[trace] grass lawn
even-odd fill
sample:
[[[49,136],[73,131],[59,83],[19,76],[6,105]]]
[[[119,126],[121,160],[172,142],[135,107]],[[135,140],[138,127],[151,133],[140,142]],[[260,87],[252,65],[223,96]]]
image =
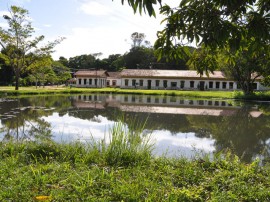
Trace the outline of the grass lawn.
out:
[[[238,158],[228,155],[222,158],[218,157],[213,160],[206,159],[200,159],[188,160],[183,158],[175,159],[158,158],[150,157],[146,153],[140,156],[135,152],[132,159],[123,152],[114,162],[109,160],[108,151],[103,152],[96,148],[90,146],[86,147],[81,144],[34,143],[29,142],[23,143],[6,143],[0,142],[0,201],[203,201],[270,201],[270,166],[260,166],[257,161],[250,164],[244,164],[239,162]]]
[[[79,88],[71,87],[73,88],[68,87],[46,86],[45,88],[41,87],[36,88],[34,87],[22,87],[17,91],[14,90],[14,87],[0,87],[0,95],[14,95],[37,94],[65,94],[70,93],[68,94],[85,93],[108,93],[131,94],[135,94],[158,95],[167,95],[187,97],[200,98],[209,98],[232,99],[239,99],[262,100],[270,100],[270,91],[260,92],[256,92],[252,95],[248,96],[244,96],[242,92],[238,91],[192,91],[170,90],[150,90],[130,89],[108,88]]]

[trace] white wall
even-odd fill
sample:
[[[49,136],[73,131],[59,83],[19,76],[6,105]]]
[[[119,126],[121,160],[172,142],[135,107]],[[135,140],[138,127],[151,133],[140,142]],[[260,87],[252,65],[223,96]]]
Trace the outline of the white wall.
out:
[[[86,77],[82,77],[84,78],[77,77],[76,84],[77,87],[106,87],[106,78],[100,78]],[[97,84],[96,86],[95,79],[97,79]],[[89,78],[91,81],[92,79],[92,83],[90,84]],[[85,84],[85,80],[86,78],[86,82]],[[79,83],[80,81],[81,79],[81,83]]]
[[[192,89],[198,89],[198,85],[199,86],[201,81],[204,82],[204,89],[207,90],[237,90],[237,82],[232,81],[212,80],[193,80],[187,79],[189,80],[177,79],[149,79],[143,78],[145,79],[135,78],[122,78],[120,87],[123,88],[135,88],[133,85],[132,84],[132,80],[135,80],[137,84],[136,88],[140,89],[148,89],[148,81],[151,81],[151,89],[165,89],[165,88],[163,81],[166,80],[167,82],[167,87],[166,89],[187,89],[185,90]],[[209,82],[213,82],[213,87],[209,88]],[[181,88],[181,81],[184,81],[184,88]],[[156,80],[159,80],[159,85],[157,88],[156,84]],[[143,80],[143,86],[140,86],[140,80]],[[172,82],[176,83],[176,87],[172,87]],[[227,83],[225,88],[223,88],[223,82]],[[125,80],[128,80],[128,84],[126,87],[125,83]],[[193,87],[190,86],[192,80],[194,83]],[[219,88],[217,88],[216,84],[219,83]],[[230,87],[230,83],[232,83],[232,88]]]

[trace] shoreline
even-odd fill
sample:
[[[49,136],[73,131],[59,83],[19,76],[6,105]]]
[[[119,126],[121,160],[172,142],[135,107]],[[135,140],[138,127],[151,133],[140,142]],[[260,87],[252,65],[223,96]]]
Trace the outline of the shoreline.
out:
[[[30,95],[53,94],[79,94],[86,93],[84,94],[93,93],[102,93],[125,94],[130,94],[153,95],[158,95],[162,96],[166,95],[173,96],[177,96],[195,98],[204,98],[209,99],[213,98],[222,99],[234,99],[241,100],[264,101],[270,101],[270,91],[256,92],[253,94],[248,96],[244,95],[242,91],[196,91],[174,90],[149,90],[131,89],[109,88],[93,88],[59,87],[48,86],[44,87],[37,87],[39,88],[31,87],[21,87],[18,91],[14,90],[14,87],[0,87],[0,96],[7,96]]]

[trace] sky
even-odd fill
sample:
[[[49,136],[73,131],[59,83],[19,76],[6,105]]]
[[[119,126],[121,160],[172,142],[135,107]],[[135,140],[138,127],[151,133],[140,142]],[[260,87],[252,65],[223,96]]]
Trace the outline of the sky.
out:
[[[146,14],[141,15],[138,13],[134,15],[132,8],[126,4],[122,5],[120,0],[32,0],[0,0],[0,16],[7,13],[10,6],[14,5],[22,7],[28,10],[32,25],[35,29],[35,34],[40,35],[44,35],[46,41],[52,41],[60,37],[65,37],[65,40],[55,47],[55,51],[52,55],[55,60],[62,56],[68,58],[84,54],[102,53],[101,58],[105,58],[112,54],[123,54],[131,49],[131,34],[135,32],[144,33],[146,36],[145,40],[149,40],[152,46],[156,39],[157,31],[161,31],[165,25],[160,23],[165,16],[158,15],[156,18],[150,17]],[[4,19],[0,17],[0,26],[6,29],[7,25]],[[179,0],[167,0],[172,6],[176,5]],[[158,6],[156,11],[158,14]]]

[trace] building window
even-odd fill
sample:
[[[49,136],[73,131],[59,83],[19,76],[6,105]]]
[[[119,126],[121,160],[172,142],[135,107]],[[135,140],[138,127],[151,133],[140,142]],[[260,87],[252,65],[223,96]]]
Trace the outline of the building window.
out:
[[[92,79],[89,79],[89,84],[92,85]]]
[[[185,86],[185,81],[181,81],[181,82],[180,86],[181,84],[181,88],[184,88]]]
[[[112,83],[113,86],[116,86],[116,80],[113,80]]]
[[[163,80],[163,84],[164,88],[167,88],[167,80]]]
[[[162,102],[164,103],[168,103],[167,102],[166,98],[163,98]]]
[[[110,82],[111,81],[107,80],[107,86],[110,86]]]
[[[209,88],[211,88],[212,90],[213,86],[213,82],[211,80],[209,83]]]
[[[199,100],[198,103],[200,105],[204,105],[204,101],[203,100]]]
[[[258,87],[257,83],[253,83],[252,86],[253,89],[256,90],[257,90],[257,85]]]
[[[233,89],[233,82],[229,82],[229,89]]]
[[[194,81],[190,81],[190,88],[194,88]]]
[[[143,80],[140,80],[139,82],[141,87],[142,85],[143,87]]]
[[[156,80],[156,87],[159,87],[160,83],[160,80]]]
[[[136,97],[133,95],[132,98],[132,102],[135,102]]]
[[[216,89],[219,89],[220,87],[220,82],[216,82]]]
[[[84,79],[84,85],[88,84],[87,83],[87,79]]]
[[[227,88],[227,82],[222,82],[222,88],[225,89]]]
[[[173,96],[170,98],[170,102],[176,102],[176,98],[177,97]]]
[[[129,80],[127,79],[125,79],[125,86],[128,86]]]
[[[124,98],[124,102],[128,102],[128,96],[125,96]]]
[[[95,84],[97,87],[97,79],[95,79]]]
[[[81,79],[79,79],[79,85],[81,85]]]
[[[136,86],[136,80],[134,78],[132,81],[132,86]]]
[[[171,82],[171,87],[172,87],[176,88],[177,86],[177,82]]]

